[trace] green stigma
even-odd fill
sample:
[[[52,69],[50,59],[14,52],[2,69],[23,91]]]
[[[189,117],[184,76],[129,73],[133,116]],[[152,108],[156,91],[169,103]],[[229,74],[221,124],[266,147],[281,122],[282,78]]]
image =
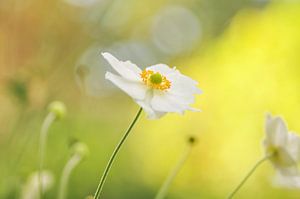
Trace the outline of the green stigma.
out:
[[[150,79],[151,83],[156,84],[160,84],[162,81],[163,80],[161,74],[157,73],[153,74],[150,76]]]

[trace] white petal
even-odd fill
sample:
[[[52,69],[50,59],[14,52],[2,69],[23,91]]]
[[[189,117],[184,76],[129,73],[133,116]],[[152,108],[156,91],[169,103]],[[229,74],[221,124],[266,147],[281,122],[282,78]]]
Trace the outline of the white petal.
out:
[[[105,78],[109,80],[115,84],[118,87],[125,92],[130,96],[135,99],[139,100],[143,100],[144,99],[148,88],[144,85],[142,83],[130,81],[124,78],[113,74],[109,72],[107,72],[105,76]]]
[[[170,95],[166,92],[155,90],[151,102],[151,106],[152,106],[154,110],[164,112],[175,112],[183,114],[185,110],[189,109],[188,105],[181,102],[179,98],[177,98],[174,96]]]
[[[136,100],[136,103],[140,105],[146,113],[147,114],[147,118],[150,119],[158,119],[166,114],[166,112],[160,112],[154,110],[154,108],[153,110],[151,106],[144,101]]]
[[[189,104],[194,103],[195,99],[194,95],[189,95],[183,96],[183,95],[181,96],[175,95],[168,92],[166,93],[169,100],[181,105],[183,109],[184,109],[192,111],[199,112],[200,110],[195,108],[189,107]]]
[[[273,163],[276,168],[277,169],[281,171],[281,172],[286,174],[290,174],[295,171],[297,163],[296,162],[291,155],[287,150],[288,149],[279,147],[276,151],[276,154],[272,157],[270,159],[272,163]]]
[[[186,109],[193,112],[201,112],[201,110],[197,108],[189,107]]]
[[[106,53],[102,53],[103,56],[116,71],[123,77],[129,80],[138,81],[140,81],[140,77],[141,69],[139,68],[134,64],[129,61],[125,61],[125,62],[119,60],[109,53],[105,52]]]
[[[272,131],[272,125],[273,119],[271,114],[267,114],[265,120],[265,131],[267,135],[268,133],[268,132]]]
[[[186,84],[197,85],[198,85],[198,82],[187,76],[182,74],[181,74],[179,71],[178,76],[181,80],[182,81],[186,82]]]
[[[287,176],[291,176],[298,175],[299,173],[299,171],[296,165],[288,167],[276,167],[276,170],[283,175]]]
[[[167,65],[163,64],[157,64],[146,68],[146,70],[151,70],[155,72],[158,72],[165,76],[169,74],[170,74],[178,72],[175,68],[171,68]]]
[[[181,74],[172,74],[168,76],[167,75],[167,79],[171,81],[171,88],[167,91],[175,95],[182,96],[186,96],[186,95],[190,96],[194,94],[201,94],[202,92],[197,86],[197,82],[188,77],[185,76]]]
[[[288,131],[286,126],[283,120],[279,117],[275,117],[271,119],[269,118],[271,117],[267,117],[266,122],[266,142],[267,142],[274,146],[285,146],[287,141],[287,135]]]
[[[195,102],[195,98],[194,94],[182,93],[181,94],[173,92],[168,92],[168,94],[173,96],[177,98],[181,101],[185,103],[183,104],[191,104]]]
[[[277,173],[275,178],[274,181],[274,185],[277,186],[288,188],[295,189],[293,188],[298,189],[300,188],[300,177],[299,175],[287,176],[280,173]]]
[[[287,147],[286,147],[288,151],[288,152],[292,157],[295,161],[300,161],[300,137],[294,133],[288,133],[287,143]]]
[[[265,147],[272,146],[273,146],[273,135],[275,131],[276,127],[276,125],[274,124],[272,116],[269,113],[266,117],[265,122],[265,130],[266,136],[264,140],[264,143]]]
[[[156,111],[151,107],[150,103],[152,99],[153,95],[153,90],[149,89],[146,93],[146,95],[144,99],[145,100],[136,100],[136,104],[137,103],[143,108],[147,115],[147,118],[150,119],[158,119],[167,113],[165,112]]]

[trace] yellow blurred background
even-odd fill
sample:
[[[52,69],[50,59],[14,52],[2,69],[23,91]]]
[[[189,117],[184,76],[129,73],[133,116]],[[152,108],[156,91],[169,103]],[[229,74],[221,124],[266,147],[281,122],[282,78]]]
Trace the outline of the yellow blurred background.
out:
[[[198,142],[189,158],[172,185],[167,198],[178,199],[225,198],[257,160],[263,156],[262,145],[264,120],[267,113],[283,116],[291,129],[300,132],[299,114],[300,108],[300,5],[297,1],[239,0],[142,0],[24,0],[0,1],[0,177],[0,198],[19,198],[20,192],[29,175],[37,169],[38,162],[37,155],[40,126],[47,113],[47,105],[54,100],[61,100],[67,105],[68,113],[64,120],[54,123],[49,132],[46,163],[45,167],[54,173],[56,183],[45,198],[56,198],[59,177],[70,154],[69,145],[75,140],[85,142],[90,149],[90,156],[75,169],[70,180],[68,198],[82,198],[94,192],[105,165],[115,145],[139,108],[128,96],[104,79],[104,73],[111,68],[99,54],[104,51],[110,52],[122,60],[130,60],[143,68],[158,63],[164,63],[175,66],[185,74],[197,80],[204,93],[198,97],[195,106],[201,109],[200,113],[187,112],[184,116],[170,114],[159,120],[149,120],[143,115],[119,155],[103,190],[103,198],[110,199],[122,198],[139,199],[153,198],[157,190],[185,147],[188,135],[197,135]],[[300,199],[300,191],[280,188],[273,185],[274,172],[271,164],[266,163],[257,170],[235,198],[245,199]]]

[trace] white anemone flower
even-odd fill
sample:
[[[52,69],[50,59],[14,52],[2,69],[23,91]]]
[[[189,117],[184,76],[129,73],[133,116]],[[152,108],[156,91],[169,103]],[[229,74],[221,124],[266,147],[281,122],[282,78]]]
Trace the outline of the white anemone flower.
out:
[[[142,70],[136,65],[128,61],[120,61],[108,52],[102,54],[103,56],[119,75],[116,75],[109,72],[106,73],[105,77],[126,93],[133,98],[135,102],[143,108],[147,114],[149,119],[157,119],[169,112],[183,114],[185,110],[197,111],[199,110],[188,106],[192,103],[194,103],[195,94],[201,94],[201,90],[197,86],[198,82],[180,73],[175,67],[171,68],[164,64],[159,64],[148,67],[144,70]]]
[[[279,173],[279,175],[286,176],[292,176],[299,175],[298,164],[300,157],[300,140],[299,136],[294,133],[288,131],[287,127],[285,123],[282,118],[278,117],[271,117],[269,114],[266,119],[265,129],[266,133],[266,138],[265,136],[264,144],[266,155],[271,155],[270,160],[276,169]]]

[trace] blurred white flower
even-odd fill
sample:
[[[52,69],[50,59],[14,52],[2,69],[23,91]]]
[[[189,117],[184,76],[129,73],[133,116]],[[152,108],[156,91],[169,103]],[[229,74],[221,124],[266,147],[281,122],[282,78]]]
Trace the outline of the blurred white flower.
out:
[[[38,172],[34,172],[29,176],[27,181],[25,185],[23,187],[21,195],[21,199],[38,199],[39,197],[39,174]],[[48,191],[54,184],[54,179],[53,174],[49,171],[42,171],[41,175],[43,191],[44,192]]]
[[[238,185],[230,194],[227,199],[231,199],[243,185],[256,169],[259,166],[265,161],[270,160],[274,167],[276,171],[276,175],[273,181],[274,185],[283,187],[288,188],[300,188],[300,173],[298,168],[298,164],[300,159],[300,137],[294,133],[288,131],[287,127],[285,123],[281,117],[272,117],[271,115],[267,115],[265,125],[265,130],[266,136],[263,142],[264,147],[265,151],[265,156],[254,165],[254,166],[244,178]]]
[[[118,72],[120,76],[107,72],[105,76],[108,79],[134,99],[145,111],[150,119],[157,119],[169,112],[179,113],[183,114],[185,110],[197,111],[197,109],[191,108],[189,105],[194,102],[194,94],[201,94],[201,90],[197,86],[198,82],[180,73],[175,67],[171,68],[164,64],[159,64],[148,67],[143,71],[134,64],[129,61],[120,61],[112,55],[108,53],[101,53],[104,57],[114,69]]]
[[[280,187],[282,187],[292,189],[299,189],[300,187],[300,175],[290,175],[292,176],[282,175],[282,174],[278,172],[275,177],[274,181],[274,185]]]
[[[282,118],[278,117],[271,117],[269,114],[266,119],[265,129],[266,135],[264,142],[265,151],[267,155],[271,155],[270,160],[274,166],[281,174],[286,175],[295,175],[299,173],[297,166],[300,159],[300,138],[294,133],[289,132]]]

